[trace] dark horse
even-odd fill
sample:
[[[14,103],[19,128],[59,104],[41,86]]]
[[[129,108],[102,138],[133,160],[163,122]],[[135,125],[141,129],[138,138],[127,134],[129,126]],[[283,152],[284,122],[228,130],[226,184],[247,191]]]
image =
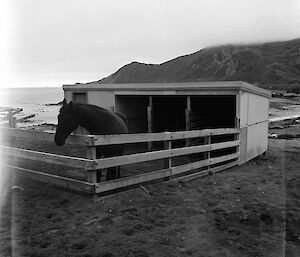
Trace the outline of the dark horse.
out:
[[[55,135],[55,141],[56,145],[60,146],[64,144],[66,139],[79,125],[86,129],[90,134],[95,135],[122,134],[129,132],[127,127],[128,123],[126,117],[120,113],[110,111],[94,105],[74,103],[71,101],[68,105],[64,99],[62,108],[60,110],[58,117],[58,123]],[[97,147],[96,152],[97,158],[117,156],[123,154],[124,149],[122,145],[110,145],[112,146]],[[107,180],[114,179],[120,176],[120,167],[107,168]]]

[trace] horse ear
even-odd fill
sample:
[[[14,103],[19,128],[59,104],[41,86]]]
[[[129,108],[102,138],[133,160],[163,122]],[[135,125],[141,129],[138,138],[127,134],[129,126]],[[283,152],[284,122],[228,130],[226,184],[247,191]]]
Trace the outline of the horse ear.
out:
[[[65,98],[63,101],[63,105],[64,107],[67,103]]]

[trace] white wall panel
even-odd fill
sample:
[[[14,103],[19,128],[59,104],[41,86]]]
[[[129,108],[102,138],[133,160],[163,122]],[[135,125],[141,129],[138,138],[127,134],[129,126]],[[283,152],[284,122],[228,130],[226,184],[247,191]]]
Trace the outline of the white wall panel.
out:
[[[248,125],[254,124],[260,122],[268,120],[269,104],[269,98],[263,97],[264,96],[255,95],[251,93],[249,93],[249,97],[248,116]]]
[[[261,122],[263,123],[258,123],[254,125],[250,125],[248,126],[247,137],[247,161],[267,151],[268,139],[268,122]]]
[[[88,91],[88,103],[102,107],[106,109],[111,109],[115,107],[115,99],[114,92],[112,91]]]
[[[241,92],[240,97],[241,95],[240,102],[240,127],[244,127],[248,125],[248,111],[249,93],[247,92]]]

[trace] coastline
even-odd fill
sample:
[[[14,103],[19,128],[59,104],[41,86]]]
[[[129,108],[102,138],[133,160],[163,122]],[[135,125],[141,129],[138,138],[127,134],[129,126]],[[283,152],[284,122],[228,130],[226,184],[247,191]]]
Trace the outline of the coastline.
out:
[[[54,88],[44,88],[40,87],[38,88],[11,88],[0,92],[1,101],[0,106],[0,115],[1,119],[7,115],[7,111],[9,108],[14,109],[18,108],[24,110],[16,115],[14,116],[18,119],[27,116],[32,115],[36,116],[30,119],[25,122],[18,123],[19,127],[26,128],[30,126],[42,124],[44,123],[55,124],[57,123],[57,117],[60,108],[60,104],[63,99],[63,92],[62,88],[58,87]]]
[[[269,112],[269,118],[270,122],[283,120],[284,118],[288,119],[298,118],[300,115],[300,96],[294,98],[293,99],[279,98],[274,97],[270,99]]]
[[[21,121],[17,122],[17,128],[26,128],[30,129],[32,127],[48,124],[49,126],[57,124],[57,116],[61,107],[61,103],[49,103],[51,104],[46,104],[34,105],[34,104],[31,106],[26,108],[12,107],[1,107],[0,105],[0,126],[4,124],[7,120],[7,116],[9,112],[14,112],[21,109],[22,111],[14,115],[17,119]],[[28,116],[33,116],[29,119],[22,120],[23,118]]]

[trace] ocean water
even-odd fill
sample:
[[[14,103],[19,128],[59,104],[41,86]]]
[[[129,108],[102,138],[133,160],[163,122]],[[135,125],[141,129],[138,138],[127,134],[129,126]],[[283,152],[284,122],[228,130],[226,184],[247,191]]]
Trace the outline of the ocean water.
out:
[[[23,108],[22,112],[16,115],[17,118],[33,114],[36,116],[26,122],[18,123],[18,127],[26,127],[45,123],[52,124],[57,124],[57,117],[61,105],[55,105],[63,100],[64,95],[62,87],[44,88],[18,88],[0,89],[0,107],[6,107]],[[283,117],[300,117],[300,96],[292,100],[273,98],[272,97],[271,102],[278,102],[281,106],[270,108],[270,117],[272,121]]]
[[[51,104],[56,104],[63,100],[63,91],[62,87],[57,87],[53,88],[18,88],[0,89],[0,107],[7,107],[22,108],[23,110],[21,113],[16,115],[17,119],[19,117],[35,114],[35,117],[31,118],[28,122],[19,123],[17,127],[23,127],[41,124],[46,123],[53,124],[57,124],[57,117],[59,110],[61,106]]]

